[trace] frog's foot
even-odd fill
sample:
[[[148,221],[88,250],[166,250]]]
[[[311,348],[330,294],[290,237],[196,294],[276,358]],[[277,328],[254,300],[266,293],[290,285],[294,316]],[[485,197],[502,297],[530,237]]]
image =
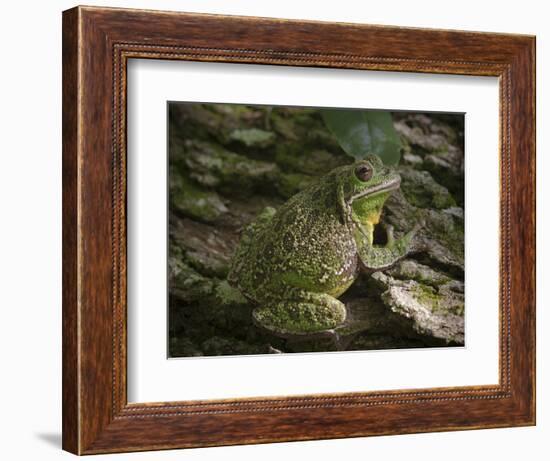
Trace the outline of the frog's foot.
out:
[[[345,321],[346,317],[346,309],[344,304],[335,298],[326,294],[301,291],[293,294],[292,298],[279,301],[271,305],[256,308],[253,312],[253,320],[259,326],[278,336],[285,337],[320,335],[334,336],[333,329]]]
[[[393,233],[393,226],[386,224],[385,226],[387,237],[387,242],[385,246],[374,245],[367,239],[363,238],[360,232],[356,232],[356,238],[359,242],[358,249],[358,255],[363,267],[369,270],[383,270],[389,268],[399,260],[415,249],[412,244],[413,239],[418,231],[423,226],[423,222],[415,224],[414,228],[399,239],[395,239]]]
[[[386,223],[383,224],[386,234],[386,241],[387,239],[386,247],[392,247],[396,245],[402,245],[403,243],[407,244],[411,242],[411,241],[421,228],[422,229],[425,225],[425,221],[422,219],[415,224],[412,230],[409,231],[402,239],[396,240],[394,236],[394,226],[390,224]]]

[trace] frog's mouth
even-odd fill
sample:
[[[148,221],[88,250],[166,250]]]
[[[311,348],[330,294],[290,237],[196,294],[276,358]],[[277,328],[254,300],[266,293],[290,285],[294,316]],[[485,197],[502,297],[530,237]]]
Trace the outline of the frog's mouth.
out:
[[[361,191],[361,192],[351,197],[351,200],[357,200],[367,196],[370,197],[375,196],[381,193],[387,192],[400,188],[401,178],[398,176],[394,178],[387,181]]]

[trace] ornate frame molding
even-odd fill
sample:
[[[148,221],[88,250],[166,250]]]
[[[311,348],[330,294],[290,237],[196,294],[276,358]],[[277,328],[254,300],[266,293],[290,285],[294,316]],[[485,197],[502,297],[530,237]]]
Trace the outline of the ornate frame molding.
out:
[[[86,7],[77,7],[63,14],[63,447],[78,454],[309,439],[525,425],[534,424],[535,296],[535,249],[534,38],[526,36],[325,23]],[[303,396],[141,404],[127,404],[126,394],[126,63],[134,58],[207,61],[497,76],[500,81],[500,161],[501,169],[500,220],[500,385]],[[325,38],[310,42],[310,34]],[[524,225],[511,227],[520,220]]]

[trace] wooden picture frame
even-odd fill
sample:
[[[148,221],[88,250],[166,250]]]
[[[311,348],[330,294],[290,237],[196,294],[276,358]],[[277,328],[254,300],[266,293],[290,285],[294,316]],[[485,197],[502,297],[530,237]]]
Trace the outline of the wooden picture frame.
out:
[[[88,7],[76,7],[63,13],[63,449],[76,454],[86,454],[300,440],[530,425],[535,424],[535,38],[530,36],[254,18]],[[500,314],[499,385],[285,397],[128,404],[126,396],[126,171],[125,166],[126,118],[126,62],[132,58],[207,61],[488,76],[500,78]]]

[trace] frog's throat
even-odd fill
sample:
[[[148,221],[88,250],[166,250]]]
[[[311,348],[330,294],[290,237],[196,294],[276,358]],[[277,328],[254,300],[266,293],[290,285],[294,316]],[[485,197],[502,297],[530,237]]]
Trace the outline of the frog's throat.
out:
[[[368,240],[369,244],[373,245],[374,235],[374,230],[375,226],[379,223],[381,213],[374,212],[367,217],[362,219],[356,218],[356,229]]]
[[[379,224],[382,212],[383,202],[376,205],[369,210],[364,210],[366,212],[358,213],[354,210],[352,219],[355,223],[357,229],[368,241],[371,245],[373,242],[374,227]]]
[[[370,197],[386,192],[394,190],[399,188],[401,180],[399,176],[386,182],[381,183],[369,188],[367,188],[352,196],[350,199],[351,202],[366,197]]]

